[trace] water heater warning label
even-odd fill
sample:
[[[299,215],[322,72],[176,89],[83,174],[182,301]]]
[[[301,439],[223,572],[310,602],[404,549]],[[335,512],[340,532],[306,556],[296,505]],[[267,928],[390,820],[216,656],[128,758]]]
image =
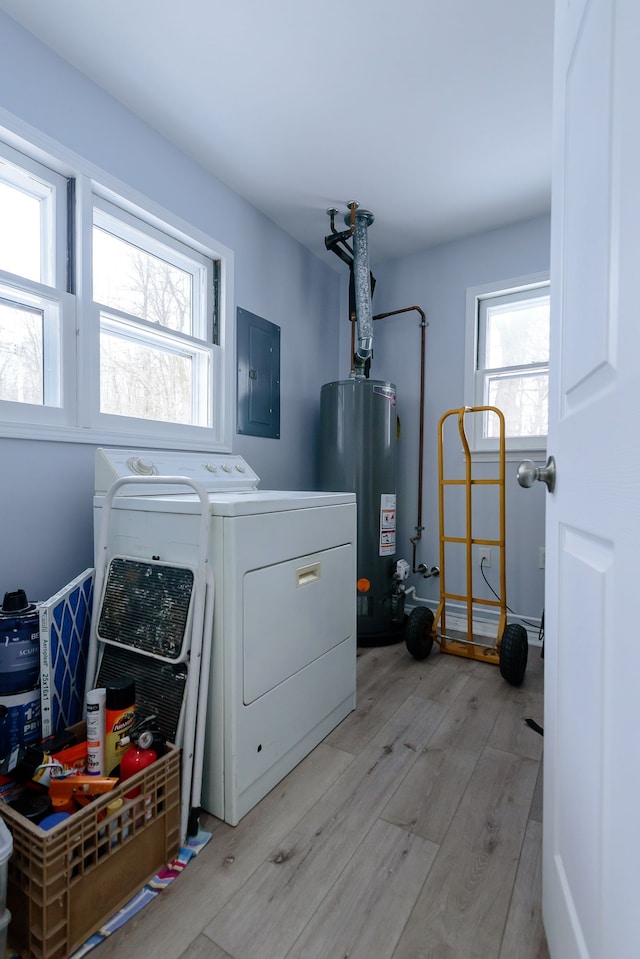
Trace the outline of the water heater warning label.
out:
[[[392,555],[395,553],[396,535],[396,494],[381,494],[380,517],[379,555]]]
[[[379,395],[391,400],[392,406],[396,406],[396,398],[395,389],[392,387],[388,387],[374,386],[372,390],[373,394]]]

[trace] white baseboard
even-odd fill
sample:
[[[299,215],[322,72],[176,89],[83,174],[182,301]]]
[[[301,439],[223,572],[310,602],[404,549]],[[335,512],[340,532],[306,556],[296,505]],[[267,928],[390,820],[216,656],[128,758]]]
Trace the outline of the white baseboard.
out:
[[[473,609],[473,632],[479,636],[484,636],[495,639],[499,618],[498,614],[493,614],[483,608]],[[527,631],[529,645],[539,647],[543,646],[540,637],[541,618],[526,616],[526,623],[516,613],[508,613],[507,622],[520,622]],[[447,606],[446,613],[447,624],[451,629],[466,632],[468,627],[466,609],[461,603],[449,602]],[[438,605],[437,601],[422,600],[414,596],[406,608],[408,612],[416,606],[424,606],[431,609],[435,615]]]

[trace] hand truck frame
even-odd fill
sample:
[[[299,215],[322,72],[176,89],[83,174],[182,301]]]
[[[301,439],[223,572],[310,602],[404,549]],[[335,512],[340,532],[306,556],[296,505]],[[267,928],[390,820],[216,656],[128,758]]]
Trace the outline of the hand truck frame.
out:
[[[407,649],[417,659],[426,659],[435,640],[441,652],[499,665],[502,677],[512,685],[518,685],[523,681],[528,655],[528,638],[526,630],[521,624],[507,624],[506,580],[505,461],[505,419],[501,410],[493,406],[477,406],[449,410],[440,417],[438,429],[440,597],[435,616],[426,608],[413,609],[405,633]],[[472,458],[464,422],[471,415],[497,417],[499,442],[498,475],[490,478],[479,478],[474,475]],[[473,594],[473,548],[479,546],[497,548],[499,558],[499,589],[491,599]],[[473,489],[477,486],[492,486],[496,488],[499,510],[499,526],[497,538],[476,537],[473,519]],[[446,477],[444,463],[444,430],[448,420],[456,416],[464,459],[464,476],[456,478]],[[464,535],[453,536],[445,534],[445,490],[451,487],[464,487]],[[456,593],[447,591],[446,568],[446,547],[454,543],[464,548],[466,593]],[[497,634],[494,642],[481,642],[473,635],[473,616],[478,607],[490,607],[498,610]],[[457,630],[454,637],[447,631],[447,605],[451,601],[462,605],[467,630]]]

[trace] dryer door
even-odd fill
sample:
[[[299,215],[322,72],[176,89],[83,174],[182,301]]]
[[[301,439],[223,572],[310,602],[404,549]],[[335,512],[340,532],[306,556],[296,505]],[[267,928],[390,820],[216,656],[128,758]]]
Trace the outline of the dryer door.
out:
[[[248,705],[342,642],[352,637],[354,632],[354,553],[352,543],[247,572],[243,584],[243,651],[244,667],[243,702]]]

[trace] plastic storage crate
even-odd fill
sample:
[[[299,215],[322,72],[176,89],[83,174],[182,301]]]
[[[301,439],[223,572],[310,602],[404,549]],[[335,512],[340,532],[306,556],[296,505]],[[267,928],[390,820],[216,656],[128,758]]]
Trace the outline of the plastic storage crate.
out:
[[[0,804],[0,815],[13,835],[13,853],[8,865],[7,902],[12,917],[7,942],[26,959],[65,959],[133,896],[150,879],[178,853],[180,842],[180,751],[172,746],[156,762],[48,831],[43,830],[6,805]],[[107,808],[114,800],[122,798],[124,804],[110,815]],[[141,790],[134,799],[125,797],[137,787]]]

